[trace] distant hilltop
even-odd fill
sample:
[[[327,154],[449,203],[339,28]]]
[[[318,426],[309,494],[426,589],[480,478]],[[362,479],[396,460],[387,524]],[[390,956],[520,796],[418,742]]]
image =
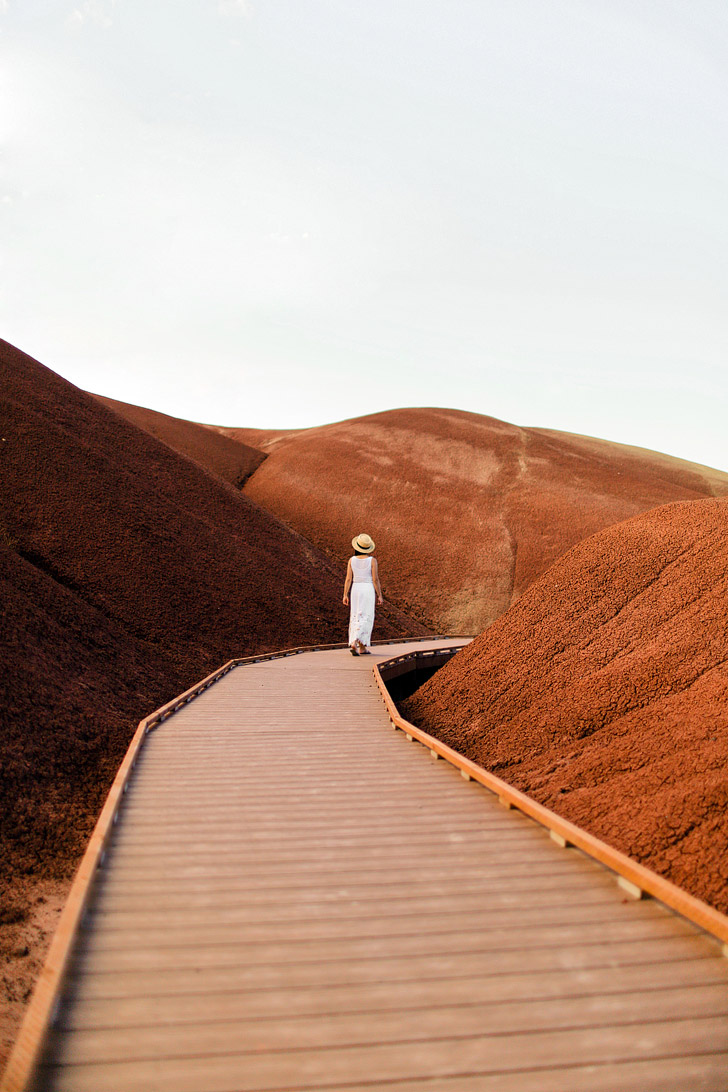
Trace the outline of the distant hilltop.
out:
[[[220,439],[242,445],[238,459],[251,464],[251,451],[268,456],[244,475],[244,493],[342,564],[349,555],[352,534],[363,528],[375,538],[388,598],[442,633],[478,633],[500,615],[557,559],[580,540],[614,523],[669,502],[728,495],[728,473],[641,448],[546,429],[522,428],[483,415],[448,409],[399,409],[303,430],[265,430],[197,425],[115,402],[114,408],[215,472],[221,473]],[[224,475],[231,482],[239,471],[229,470]]]
[[[273,432],[248,429],[219,429],[223,433],[269,455],[246,482],[245,493],[341,562],[348,554],[351,527],[365,529],[375,537],[388,596],[441,632],[478,633],[500,615],[556,560],[580,540],[614,523],[669,502],[728,495],[728,474],[652,451],[546,429],[522,428],[477,414],[444,409],[400,409],[306,430]]]

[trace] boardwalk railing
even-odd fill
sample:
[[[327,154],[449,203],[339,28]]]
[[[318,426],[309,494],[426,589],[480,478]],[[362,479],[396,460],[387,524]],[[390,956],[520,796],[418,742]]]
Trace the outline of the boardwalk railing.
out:
[[[574,847],[596,860],[616,874],[618,883],[631,897],[640,898],[649,894],[720,941],[724,955],[728,958],[728,917],[651,870],[555,813],[408,721],[401,716],[387,688],[387,682],[418,666],[425,666],[430,655],[442,659],[449,658],[460,649],[440,649],[431,652],[415,651],[375,665],[374,674],[393,725],[404,732],[408,739],[416,741],[428,748],[433,758],[444,758],[458,769],[466,780],[475,780],[496,795],[503,806],[517,809],[547,829],[552,839],[563,848]]]

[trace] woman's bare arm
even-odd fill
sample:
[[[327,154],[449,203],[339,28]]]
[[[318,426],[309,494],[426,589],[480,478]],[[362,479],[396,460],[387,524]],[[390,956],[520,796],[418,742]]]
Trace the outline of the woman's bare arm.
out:
[[[343,598],[343,604],[348,607],[349,604],[349,591],[352,583],[353,577],[351,562],[350,559],[347,566],[347,572],[345,582]]]
[[[378,606],[383,604],[383,596],[379,578],[378,563],[376,559],[372,558],[372,578],[377,595]]]

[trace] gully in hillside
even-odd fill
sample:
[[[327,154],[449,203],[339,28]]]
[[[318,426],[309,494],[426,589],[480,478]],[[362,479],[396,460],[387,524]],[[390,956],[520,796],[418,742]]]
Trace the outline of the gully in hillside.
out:
[[[375,594],[377,604],[382,606],[383,598],[379,577],[377,560],[371,556],[376,545],[368,534],[360,534],[351,541],[355,554],[348,562],[343,599],[345,607],[351,603],[348,642],[352,655],[367,655],[375,616]]]

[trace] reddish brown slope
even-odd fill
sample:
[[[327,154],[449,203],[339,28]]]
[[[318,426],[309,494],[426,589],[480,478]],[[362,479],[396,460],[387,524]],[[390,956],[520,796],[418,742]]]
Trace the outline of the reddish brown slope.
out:
[[[124,403],[102,396],[94,395],[100,402],[132,423],[150,433],[179,453],[194,460],[207,470],[239,488],[266,458],[263,452],[240,441],[235,440],[205,425],[178,419],[153,410]]]
[[[4,605],[0,639],[0,769],[0,978],[0,1069],[63,894],[63,880],[76,863],[137,720],[232,656],[287,646],[345,639],[347,614],[341,603],[343,577],[318,550],[233,488],[6,343],[0,341],[0,593]],[[379,611],[375,636],[413,632],[413,623],[392,611]]]
[[[581,543],[556,564],[500,619],[402,706],[406,716],[549,807],[723,910],[728,912],[728,500],[708,500],[667,505],[608,529]]]
[[[27,755],[57,737],[71,749],[56,759],[76,771],[81,753],[93,772],[102,758],[112,771],[135,719],[230,657],[279,647],[345,639],[346,611],[341,603],[342,575],[315,549],[248,498],[123,419],[6,343],[0,343],[2,425],[0,494],[4,524],[0,537],[6,620],[2,636],[3,707],[10,712],[10,738],[16,739],[18,764],[2,782],[10,797],[0,809],[0,833],[16,848],[1,855],[6,867],[22,843],[22,864],[45,866],[54,847],[72,837],[62,820],[51,835],[52,818],[21,835],[16,811],[23,792],[38,795],[38,782],[47,782],[51,796],[59,790],[53,763],[26,763]],[[412,623],[381,610],[376,635],[393,635]],[[100,733],[96,757],[88,737]],[[111,746],[110,725],[118,726],[118,739]]]
[[[376,539],[385,589],[400,606],[411,609],[443,632],[478,632],[497,617],[558,557],[577,542],[604,527],[666,502],[728,493],[728,475],[656,453],[569,434],[519,428],[491,418],[453,410],[411,409],[391,411],[308,430],[277,432],[241,429],[224,431],[267,452],[269,457],[245,485],[247,494],[339,559],[348,556],[351,536],[363,529]]]

